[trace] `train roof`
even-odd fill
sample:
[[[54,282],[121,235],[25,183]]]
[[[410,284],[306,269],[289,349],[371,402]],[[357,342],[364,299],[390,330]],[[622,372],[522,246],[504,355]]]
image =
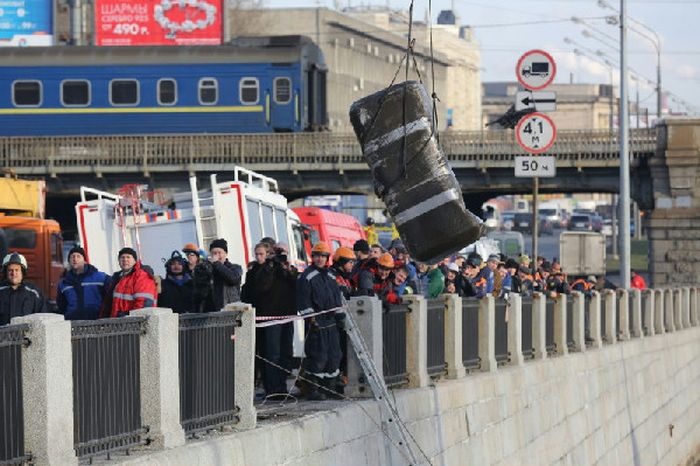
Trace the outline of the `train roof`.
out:
[[[228,44],[214,46],[208,45],[196,46],[73,46],[29,47],[0,47],[0,67],[19,66],[62,66],[107,65],[171,64],[200,63],[204,64],[251,63],[291,63],[299,60],[302,56],[319,64],[323,64],[323,56],[319,47],[307,36],[272,36],[235,38]]]

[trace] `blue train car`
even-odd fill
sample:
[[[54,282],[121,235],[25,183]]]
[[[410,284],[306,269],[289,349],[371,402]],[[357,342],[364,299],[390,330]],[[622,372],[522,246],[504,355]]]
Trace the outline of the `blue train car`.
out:
[[[326,67],[321,50],[308,38],[300,35],[238,39],[224,46],[140,47],[74,47],[0,48],[0,136],[121,135],[184,133],[251,133],[317,131],[327,127],[326,94]]]

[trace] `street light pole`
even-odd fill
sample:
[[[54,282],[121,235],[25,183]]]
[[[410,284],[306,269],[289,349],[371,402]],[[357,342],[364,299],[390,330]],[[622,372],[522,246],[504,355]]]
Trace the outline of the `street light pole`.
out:
[[[620,213],[620,274],[621,288],[629,289],[631,276],[630,267],[630,190],[629,167],[629,137],[628,100],[628,83],[627,50],[626,4],[625,0],[620,0],[620,94],[619,116],[620,152],[620,203],[619,207]]]

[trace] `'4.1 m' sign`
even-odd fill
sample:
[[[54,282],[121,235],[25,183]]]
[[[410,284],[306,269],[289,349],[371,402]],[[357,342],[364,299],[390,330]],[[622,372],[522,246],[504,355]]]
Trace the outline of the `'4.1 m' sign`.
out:
[[[518,144],[526,151],[535,154],[539,154],[547,151],[553,144],[556,137],[556,129],[552,120],[547,116],[539,112],[535,112],[525,116],[519,122],[515,129]]]

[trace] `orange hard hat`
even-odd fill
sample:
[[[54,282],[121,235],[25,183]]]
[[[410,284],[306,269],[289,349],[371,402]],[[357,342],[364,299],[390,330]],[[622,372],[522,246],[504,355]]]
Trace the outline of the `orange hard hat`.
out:
[[[182,251],[186,253],[189,252],[199,253],[199,247],[193,243],[188,243],[183,246]]]
[[[388,253],[384,253],[379,257],[378,261],[377,261],[379,265],[385,268],[392,269],[394,268],[394,261],[392,256]]]
[[[356,258],[354,253],[351,249],[347,247],[342,246],[337,248],[333,256],[333,261],[335,262],[342,258],[343,259],[351,260],[355,260]]]
[[[331,252],[332,252],[330,248],[327,244],[323,242],[316,243],[313,247],[311,251],[312,255],[315,254],[323,254],[329,256],[330,256]]]

